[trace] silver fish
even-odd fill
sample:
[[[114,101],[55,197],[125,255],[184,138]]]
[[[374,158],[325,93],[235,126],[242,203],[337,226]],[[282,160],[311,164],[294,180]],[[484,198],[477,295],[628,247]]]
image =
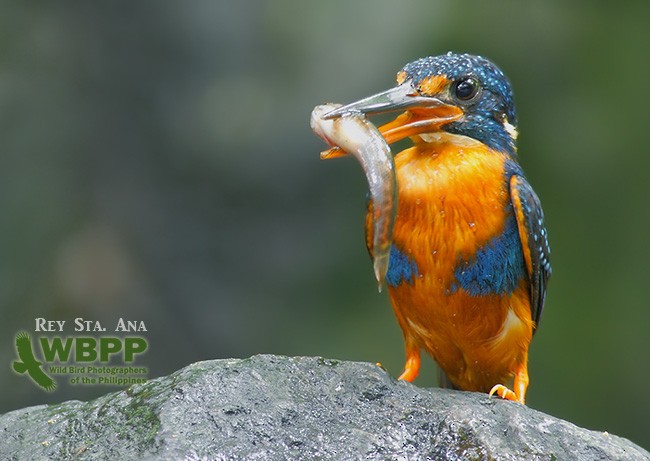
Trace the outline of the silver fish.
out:
[[[353,112],[331,119],[322,118],[329,112],[340,107],[340,104],[327,104],[314,107],[311,116],[311,129],[334,149],[321,152],[321,158],[334,158],[349,153],[359,161],[366,176],[372,202],[373,243],[372,248],[374,270],[380,292],[388,269],[394,223],[396,218],[398,201],[396,169],[391,149],[375,125],[368,121],[363,114]]]

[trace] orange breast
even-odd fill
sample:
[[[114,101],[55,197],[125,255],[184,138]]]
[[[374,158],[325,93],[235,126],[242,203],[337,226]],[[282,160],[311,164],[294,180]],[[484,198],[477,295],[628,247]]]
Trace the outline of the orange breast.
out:
[[[507,378],[525,355],[532,335],[532,324],[527,280],[523,280],[510,294],[472,295],[455,284],[455,273],[459,260],[470,260],[478,249],[503,232],[510,198],[504,174],[505,155],[494,152],[480,143],[461,142],[451,138],[434,143],[421,143],[399,154],[395,159],[398,176],[399,206],[393,237],[394,244],[413,265],[413,278],[388,287],[395,313],[406,338],[414,340],[432,355],[455,385],[466,390],[487,391],[492,385]]]

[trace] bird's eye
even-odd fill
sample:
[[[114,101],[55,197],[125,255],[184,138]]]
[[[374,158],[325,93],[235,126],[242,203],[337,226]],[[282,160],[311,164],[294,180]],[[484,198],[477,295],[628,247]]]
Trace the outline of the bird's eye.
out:
[[[454,84],[452,90],[454,97],[460,101],[467,102],[475,98],[478,93],[479,89],[479,85],[476,79],[469,77],[458,80]]]

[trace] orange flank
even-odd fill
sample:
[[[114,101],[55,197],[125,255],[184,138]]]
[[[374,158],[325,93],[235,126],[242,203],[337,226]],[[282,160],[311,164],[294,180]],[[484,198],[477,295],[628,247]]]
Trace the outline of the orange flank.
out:
[[[468,137],[439,132],[413,138],[417,145],[398,154],[395,158],[399,192],[399,207],[393,234],[393,243],[414,265],[413,278],[388,287],[394,311],[405,337],[407,357],[404,372],[400,378],[411,381],[418,375],[421,349],[425,350],[435,359],[454,386],[464,390],[497,393],[503,397],[524,403],[527,383],[527,353],[535,325],[531,317],[530,285],[526,276],[510,292],[482,294],[470,293],[457,283],[456,271],[460,260],[471,261],[478,250],[503,233],[509,213],[513,214],[509,183],[503,172],[508,154],[498,152]],[[371,212],[366,220],[367,240],[372,243]],[[505,386],[515,378],[510,390]],[[526,265],[530,267],[528,255]]]
[[[342,106],[328,114],[329,118],[354,114],[367,116],[397,111],[397,117],[377,128],[388,145],[410,138],[415,145],[395,155],[391,189],[397,182],[397,212],[376,200],[376,211],[369,202],[366,224],[367,245],[372,256],[374,212],[394,222],[391,242],[382,247],[385,253],[373,255],[374,263],[388,261],[384,277],[395,314],[403,332],[406,350],[406,362],[400,380],[413,381],[418,375],[422,348],[433,357],[443,372],[442,385],[469,391],[479,391],[524,403],[529,380],[527,366],[529,345],[544,308],[548,280],[551,274],[550,251],[541,203],[517,161],[517,116],[510,82],[498,67],[484,57],[450,52],[443,55],[421,58],[405,65],[397,75],[397,86]],[[323,156],[332,158],[337,152],[329,151]],[[374,171],[365,171],[369,178]]]

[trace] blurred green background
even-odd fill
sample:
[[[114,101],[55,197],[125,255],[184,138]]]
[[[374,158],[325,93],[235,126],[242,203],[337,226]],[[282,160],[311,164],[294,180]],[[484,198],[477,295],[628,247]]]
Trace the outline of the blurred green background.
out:
[[[647,149],[650,55],[650,2],[473,1],[329,1],[278,0],[229,2],[4,2],[0,8],[0,194],[0,412],[37,404],[91,398],[117,388],[62,385],[48,395],[11,370],[16,332],[24,328],[34,334],[34,318],[99,320],[110,327],[120,318],[145,321],[151,349],[138,363],[149,367],[154,378],[198,360],[272,353],[382,362],[394,376],[403,368],[403,341],[386,295],[378,295],[362,237],[366,181],[354,159],[320,162],[321,142],[311,133],[308,121],[312,106],[327,101],[347,102],[390,87],[403,63],[450,50],[486,55],[500,65],[513,83],[520,114],[520,160],[544,204],[552,247],[553,272],[544,317],[531,351],[529,406],[584,426],[625,436],[650,449],[650,291],[649,287],[650,159]],[[435,386],[435,368],[427,358],[418,386]]]

